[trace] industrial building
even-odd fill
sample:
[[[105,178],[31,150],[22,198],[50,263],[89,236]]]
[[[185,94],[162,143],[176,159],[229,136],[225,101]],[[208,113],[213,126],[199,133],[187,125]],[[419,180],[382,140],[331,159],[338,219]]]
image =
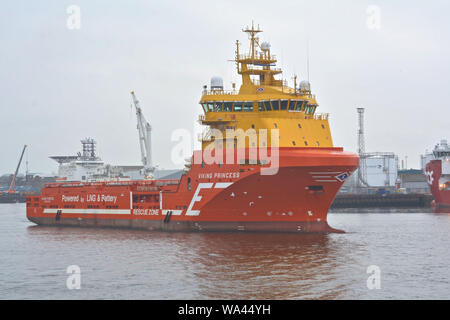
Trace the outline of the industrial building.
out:
[[[381,152],[365,153],[364,122],[364,108],[357,108],[358,116],[358,153],[360,157],[360,166],[350,179],[344,185],[343,192],[370,193],[374,193],[383,190],[387,192],[416,193],[429,194],[429,187],[426,181],[426,178],[423,172],[426,163],[433,158],[433,153],[427,153],[421,156],[421,169],[415,169],[399,170],[399,163],[398,156],[391,152]]]
[[[365,176],[367,184],[372,187],[394,187],[397,180],[398,168],[398,157],[393,153],[384,153],[378,152],[376,153],[366,153],[362,159],[362,161],[365,161],[365,165],[366,171]]]
[[[366,153],[365,150],[364,123],[364,108],[357,108],[358,116],[358,152],[360,159],[360,166],[349,181],[344,186],[348,188],[395,188],[397,180],[398,162],[398,156],[391,152],[380,152]]]
[[[426,180],[426,176],[424,174],[422,169],[408,169],[404,170],[398,170],[398,179],[400,184],[400,188],[407,193],[418,193],[429,194],[430,190]]]

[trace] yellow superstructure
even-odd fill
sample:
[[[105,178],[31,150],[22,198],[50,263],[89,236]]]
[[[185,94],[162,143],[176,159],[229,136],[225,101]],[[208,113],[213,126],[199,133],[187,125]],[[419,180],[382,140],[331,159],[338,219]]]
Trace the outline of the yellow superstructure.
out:
[[[286,81],[276,79],[277,75],[281,73],[281,69],[273,67],[277,61],[270,51],[270,46],[267,42],[260,43],[257,34],[262,31],[253,25],[243,31],[249,34],[250,46],[248,54],[239,54],[240,44],[236,40],[236,55],[235,60],[238,74],[242,75],[242,84],[238,92],[233,86],[233,90],[224,90],[220,81],[216,84],[212,82],[210,90],[205,86],[200,103],[205,113],[198,118],[200,123],[209,127],[200,137],[203,150],[216,146],[226,147],[227,132],[231,130],[239,130],[238,135],[244,131],[257,133],[264,129],[278,129],[279,139],[276,143],[281,147],[329,147],[333,146],[328,120],[328,114],[317,114],[316,110],[318,106],[315,96],[311,94],[309,81],[302,81],[298,87],[294,76],[294,87],[288,87]],[[258,141],[258,145],[276,145],[271,140],[269,132],[267,142]],[[255,146],[251,139],[246,139],[245,147]],[[222,137],[218,138],[216,133],[220,131]]]

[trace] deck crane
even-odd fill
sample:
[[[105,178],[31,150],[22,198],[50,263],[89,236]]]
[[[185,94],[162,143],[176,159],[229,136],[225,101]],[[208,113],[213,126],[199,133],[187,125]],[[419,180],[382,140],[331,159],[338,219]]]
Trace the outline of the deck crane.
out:
[[[27,146],[28,145],[24,145],[16,170],[14,174],[9,188],[8,193],[15,193],[15,183],[18,172],[22,161],[25,150]]]
[[[133,90],[131,94],[136,111],[137,121],[137,127],[139,135],[139,140],[141,155],[141,159],[144,167],[143,170],[144,175],[147,176],[151,174],[155,169],[152,164],[152,160],[151,155],[152,157],[151,144],[151,126],[146,120],[143,114],[138,100]]]

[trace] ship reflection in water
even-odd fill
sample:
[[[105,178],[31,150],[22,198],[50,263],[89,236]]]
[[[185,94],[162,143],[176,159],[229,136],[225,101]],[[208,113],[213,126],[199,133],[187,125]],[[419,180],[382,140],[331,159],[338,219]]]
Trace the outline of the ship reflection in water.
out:
[[[448,298],[450,291],[449,275],[450,216],[425,213],[338,213],[329,215],[330,225],[346,230],[346,234],[319,235],[219,233],[170,233],[133,230],[47,227],[33,225],[24,217],[24,204],[1,205],[0,246],[2,257],[0,264],[0,298],[37,299],[335,299]],[[67,275],[66,270],[69,265],[78,265],[81,270],[81,290],[69,290],[66,286]],[[371,265],[378,265],[381,271],[381,289],[368,290],[366,268]]]

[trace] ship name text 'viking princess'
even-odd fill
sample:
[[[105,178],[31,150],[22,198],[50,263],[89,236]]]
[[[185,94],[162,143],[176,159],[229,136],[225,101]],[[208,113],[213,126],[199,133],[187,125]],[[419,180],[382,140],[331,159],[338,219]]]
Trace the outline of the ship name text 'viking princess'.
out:
[[[317,114],[318,104],[308,81],[302,81],[298,86],[295,76],[293,87],[289,87],[286,82],[277,78],[282,70],[274,67],[277,61],[270,48],[270,44],[259,40],[260,29],[252,26],[243,30],[250,37],[249,51],[242,55],[239,41],[237,41],[235,61],[243,82],[239,89],[224,90],[222,78],[211,78],[211,88],[204,87],[200,103],[204,113],[199,118],[200,123],[208,128],[199,136],[203,147],[194,153],[186,165],[180,178],[175,180],[146,180],[71,182],[47,184],[40,195],[27,197],[27,218],[38,224],[96,227],[120,227],[172,231],[259,231],[282,232],[339,232],[328,225],[327,218],[328,209],[342,184],[359,165],[359,157],[333,145],[327,114]]]

